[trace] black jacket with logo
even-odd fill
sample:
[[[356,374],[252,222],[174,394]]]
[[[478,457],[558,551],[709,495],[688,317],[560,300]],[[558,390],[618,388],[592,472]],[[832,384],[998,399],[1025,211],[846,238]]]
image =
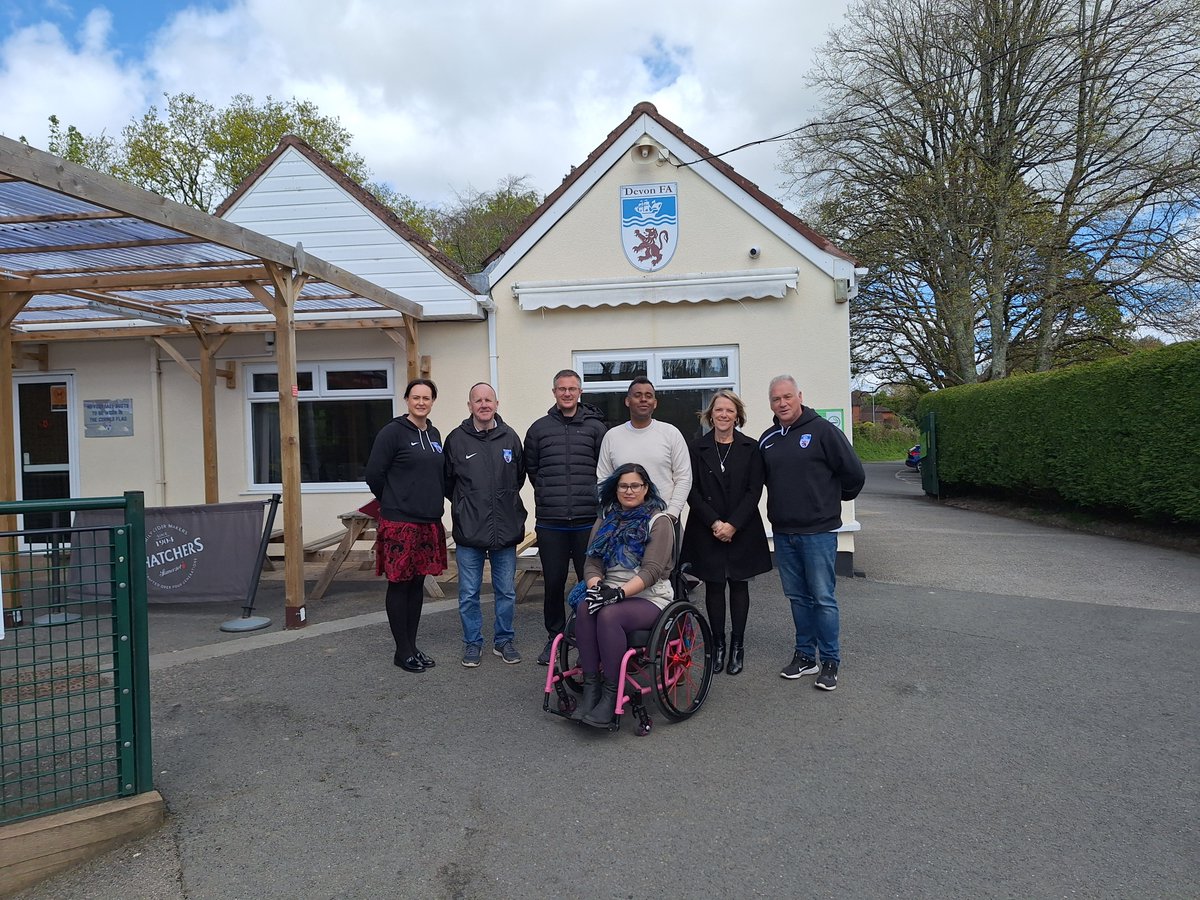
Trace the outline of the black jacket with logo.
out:
[[[390,421],[378,432],[366,465],[364,478],[372,492],[380,502],[380,515],[387,520],[401,522],[428,523],[440,521],[444,511],[444,467],[440,432],[429,422],[425,431],[419,430],[405,414]]]
[[[525,479],[522,445],[518,434],[496,414],[496,426],[485,432],[476,431],[472,417],[467,418],[447,436],[444,446],[445,476],[445,494],[450,500],[455,544],[482,549],[493,549],[515,546],[524,536],[527,513],[519,493]]]
[[[597,408],[580,403],[574,416],[568,419],[556,405],[528,429],[523,445],[526,470],[534,489],[536,518],[540,524],[592,524],[598,514],[596,467],[600,449],[606,430],[603,414]]]
[[[759,443],[765,465],[768,517],[775,533],[814,534],[835,531],[842,526],[841,501],[855,499],[865,483],[865,471],[849,441],[841,430],[809,408],[802,406],[800,418],[790,426],[781,426],[778,419],[761,436]]]

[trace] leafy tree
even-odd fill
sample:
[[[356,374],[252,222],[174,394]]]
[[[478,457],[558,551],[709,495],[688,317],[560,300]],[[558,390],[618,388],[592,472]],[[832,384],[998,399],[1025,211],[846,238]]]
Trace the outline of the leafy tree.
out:
[[[49,130],[48,151],[77,164],[100,170],[111,168],[116,152],[115,142],[104,133],[93,136],[86,136],[71,124],[64,130],[57,116],[51,115],[49,119]],[[26,139],[22,136],[21,141],[27,143]]]
[[[851,308],[855,367],[888,378],[926,380],[938,386],[1003,377],[1015,370],[1042,369],[1126,347],[1134,328],[1147,325],[1184,334],[1200,334],[1196,280],[1186,254],[1196,254],[1200,200],[1200,47],[1194,1],[1181,0],[861,0],[830,38],[813,80],[826,98],[826,113],[800,131],[784,152],[794,186],[811,192],[811,218],[872,269]]]
[[[432,211],[384,184],[371,182],[372,174],[362,157],[351,149],[352,136],[336,117],[323,115],[312,101],[274,99],[269,96],[261,103],[245,93],[234,96],[226,107],[218,108],[188,92],[165,95],[166,107],[162,112],[155,106],[123,128],[120,142],[103,135],[87,136],[72,125],[63,130],[57,116],[51,116],[48,149],[64,158],[116,176],[180,202],[210,213],[288,135],[297,135],[427,237],[432,235]]]
[[[457,195],[455,203],[440,212],[436,229],[436,245],[468,272],[481,271],[484,262],[542,201],[538,192],[528,187],[528,176],[509,175],[500,181],[494,191],[483,192],[470,188]]]

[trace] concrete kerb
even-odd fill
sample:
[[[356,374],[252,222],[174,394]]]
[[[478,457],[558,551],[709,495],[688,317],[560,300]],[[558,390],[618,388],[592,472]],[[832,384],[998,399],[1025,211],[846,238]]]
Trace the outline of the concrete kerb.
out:
[[[277,646],[387,622],[386,612],[381,611],[315,623],[302,629],[250,634],[235,641],[228,641],[155,654],[150,657],[149,665],[151,673],[180,665],[223,657],[264,648]],[[458,609],[457,600],[443,600],[424,603],[424,614],[439,613]]]

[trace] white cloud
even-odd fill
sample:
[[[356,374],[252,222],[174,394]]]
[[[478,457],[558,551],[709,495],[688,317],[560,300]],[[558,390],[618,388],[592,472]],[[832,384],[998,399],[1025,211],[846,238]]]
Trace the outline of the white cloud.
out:
[[[0,45],[0,132],[13,138],[25,135],[34,146],[45,146],[49,115],[57,115],[64,124],[73,124],[89,134],[103,130],[115,135],[133,116],[145,110],[146,82],[140,66],[123,63],[108,47],[112,17],[104,10],[88,13],[72,42],[53,24],[43,23],[14,30]]]
[[[616,0],[602,6],[573,0],[532,0],[528,2],[357,0],[332,5],[325,0],[243,0],[223,9],[192,7],[171,17],[155,36],[144,60],[121,60],[105,47],[110,37],[93,12],[73,47],[54,28],[27,29],[8,38],[1,51],[0,96],[24,95],[0,123],[6,134],[26,133],[37,144],[51,112],[87,131],[118,129],[164,92],[189,91],[220,105],[235,93],[307,98],[343,121],[376,177],[425,202],[447,201],[455,189],[492,187],[508,173],[529,174],[534,187],[546,193],[644,99],[716,153],[799,125],[813,110],[802,79],[825,32],[841,15],[846,1],[782,3],[778,0],[697,0],[684,6]],[[727,160],[743,174],[778,196],[777,145],[736,153]]]

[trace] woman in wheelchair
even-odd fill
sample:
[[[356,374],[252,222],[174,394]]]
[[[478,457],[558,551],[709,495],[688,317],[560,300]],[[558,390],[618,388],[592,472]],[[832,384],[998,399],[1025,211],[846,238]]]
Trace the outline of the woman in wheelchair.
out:
[[[659,615],[675,598],[670,578],[674,551],[674,522],[664,511],[666,506],[643,466],[632,463],[619,466],[599,487],[601,517],[592,529],[583,576],[588,590],[576,609],[575,636],[579,663],[583,673],[583,694],[571,718],[595,727],[606,728],[612,723],[618,690],[617,675],[631,632],[653,628]]]

